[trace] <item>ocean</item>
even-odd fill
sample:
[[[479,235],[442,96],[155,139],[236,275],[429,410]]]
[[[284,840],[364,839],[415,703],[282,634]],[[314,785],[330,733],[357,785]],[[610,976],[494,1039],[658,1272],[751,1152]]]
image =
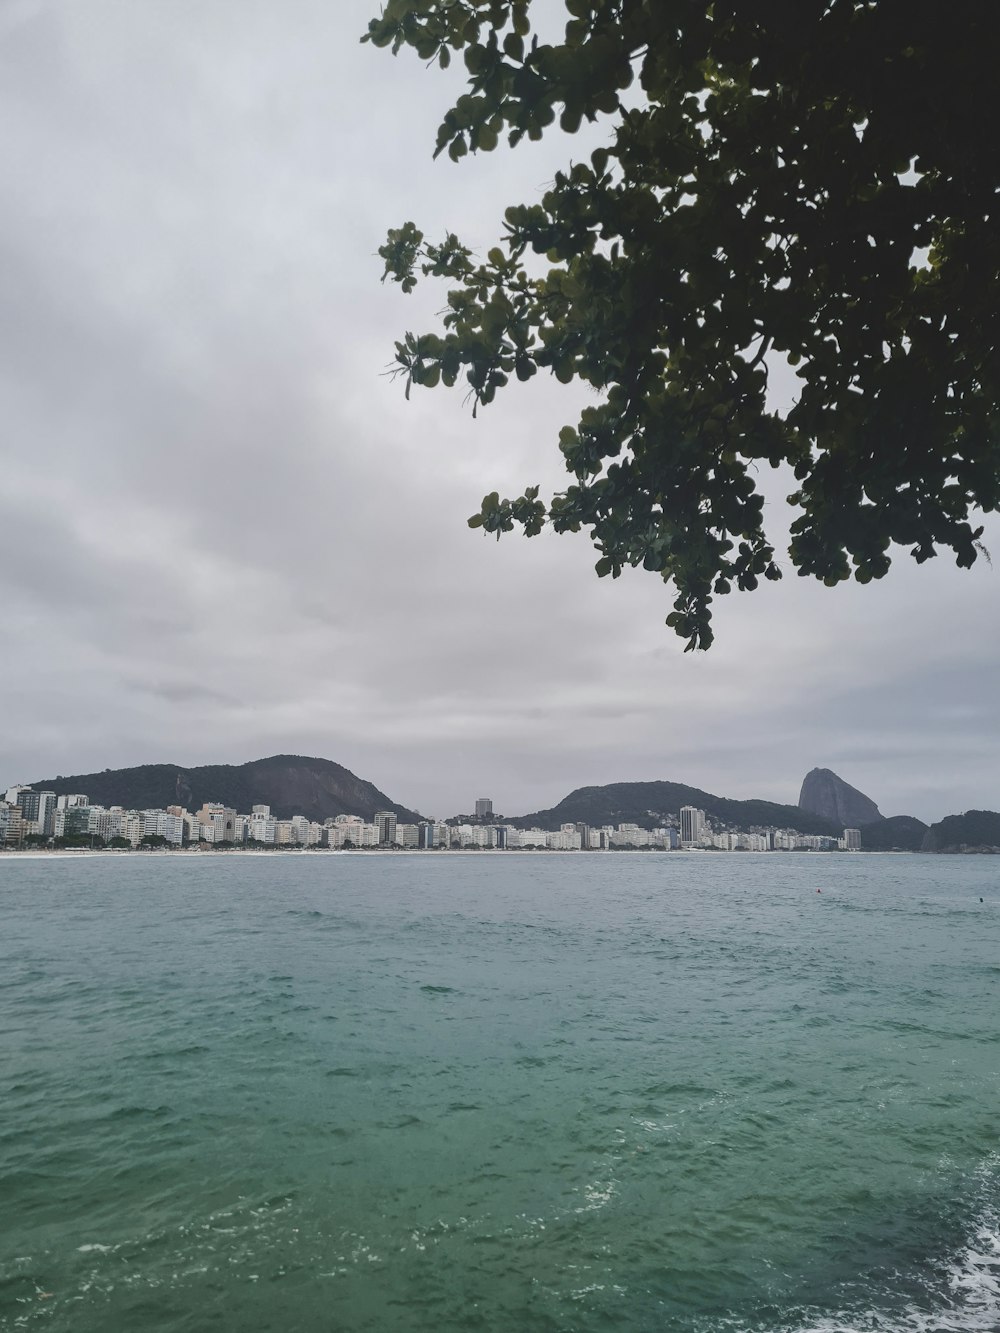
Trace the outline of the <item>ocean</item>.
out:
[[[70,1333],[487,1330],[491,1333],[928,1333],[1000,1329],[1000,862],[994,858],[807,854],[334,854],[0,857],[0,1329]]]

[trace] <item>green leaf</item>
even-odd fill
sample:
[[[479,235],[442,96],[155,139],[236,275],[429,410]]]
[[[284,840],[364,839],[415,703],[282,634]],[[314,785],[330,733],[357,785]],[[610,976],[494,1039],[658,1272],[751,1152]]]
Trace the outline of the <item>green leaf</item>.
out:
[[[503,42],[503,48],[506,55],[510,58],[516,61],[521,62],[524,56],[524,44],[523,37],[515,32],[511,32],[506,35]]]

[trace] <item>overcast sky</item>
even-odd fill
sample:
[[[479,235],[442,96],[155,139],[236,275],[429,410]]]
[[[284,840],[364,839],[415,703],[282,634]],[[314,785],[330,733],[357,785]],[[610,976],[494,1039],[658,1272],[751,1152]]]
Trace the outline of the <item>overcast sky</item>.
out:
[[[999,808],[1000,529],[987,530],[998,564],[960,572],[944,557],[919,570],[905,553],[881,585],[832,589],[796,577],[718,602],[715,647],[692,655],[663,624],[671,596],[654,574],[597,581],[586,537],[489,540],[465,527],[485,491],[561,485],[555,434],[576,415],[579,397],[551,381],[512,387],[474,422],[458,391],[404,393],[382,373],[403,330],[427,328],[443,294],[379,286],[385,229],[411,218],[433,235],[452,228],[482,253],[497,240],[503,206],[536,198],[577,142],[560,139],[454,163],[431,160],[435,129],[462,76],[357,44],[377,0],[0,0],[0,412],[0,549],[3,559],[0,784],[149,762],[236,763],[282,751],[334,758],[405,805],[445,817],[487,795],[507,815],[551,805],[577,785],[652,778],[688,782],[722,795],[794,802],[809,767],[830,766],[892,813],[935,819],[971,807]],[[767,481],[775,533],[791,519],[779,477]]]

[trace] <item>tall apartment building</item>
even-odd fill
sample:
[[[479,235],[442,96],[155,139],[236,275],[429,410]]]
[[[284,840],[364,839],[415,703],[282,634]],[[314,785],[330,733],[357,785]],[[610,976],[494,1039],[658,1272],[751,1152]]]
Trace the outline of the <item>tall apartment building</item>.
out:
[[[41,793],[29,788],[21,788],[16,791],[13,803],[20,809],[22,817],[26,822],[32,823],[38,820]]]
[[[475,818],[478,820],[487,821],[493,818],[493,806],[492,799],[488,798],[478,798],[475,803]]]
[[[380,811],[375,814],[374,821],[378,831],[378,845],[391,845],[396,842],[397,815],[393,812],[387,811]]]
[[[56,807],[56,794],[51,791],[38,791],[28,788],[22,788],[17,791],[16,802],[29,833],[52,837],[54,831],[54,818]]]
[[[680,841],[682,845],[698,844],[705,829],[706,819],[704,811],[692,806],[683,806],[680,810]]]

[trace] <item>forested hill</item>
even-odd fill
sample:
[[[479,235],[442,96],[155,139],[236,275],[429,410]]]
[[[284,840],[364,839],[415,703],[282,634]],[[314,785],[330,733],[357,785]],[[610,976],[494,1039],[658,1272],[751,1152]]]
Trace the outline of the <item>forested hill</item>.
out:
[[[921,850],[931,852],[991,851],[1000,853],[1000,813],[982,810],[970,810],[963,814],[949,816],[931,826],[924,837]]]
[[[912,816],[901,815],[888,818],[881,818],[875,822],[861,827],[863,849],[873,851],[920,851],[928,828],[926,824]]]
[[[249,813],[254,804],[267,804],[278,818],[289,818],[297,813],[318,821],[339,814],[357,814],[369,821],[377,810],[393,810],[402,821],[416,821],[418,814],[394,802],[371,783],[360,778],[342,766],[327,759],[290,755],[277,755],[239,765],[212,765],[186,768],[165,763],[36,781],[31,784],[36,790],[52,790],[58,795],[84,792],[93,804],[114,805],[137,809],[160,808],[176,804],[195,812],[206,802],[217,802],[236,809],[238,813]]]
[[[683,805],[692,805],[736,828],[746,829],[753,825],[794,828],[809,834],[839,835],[843,830],[830,820],[793,806],[758,800],[736,800],[725,798],[682,784],[665,781],[651,781],[613,784],[580,788],[572,792],[555,807],[510,820],[516,826],[556,829],[564,822],[582,822],[595,826],[628,822],[650,829],[660,823],[663,815],[676,815]]]

